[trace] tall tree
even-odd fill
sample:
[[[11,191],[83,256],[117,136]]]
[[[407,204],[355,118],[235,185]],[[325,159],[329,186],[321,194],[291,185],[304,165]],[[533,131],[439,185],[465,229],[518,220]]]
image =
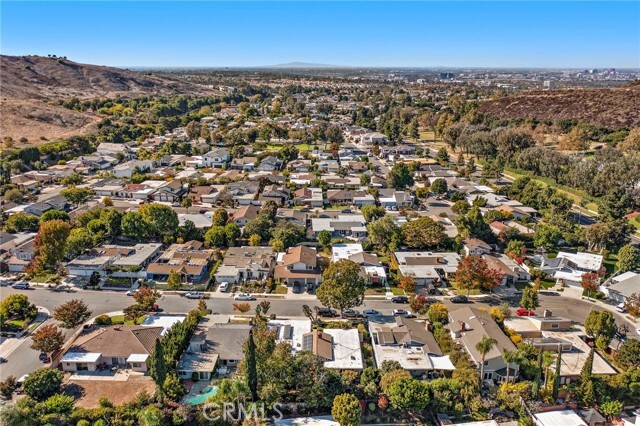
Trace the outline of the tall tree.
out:
[[[629,244],[621,248],[618,253],[618,261],[616,265],[617,269],[623,272],[629,271],[633,271],[640,268],[640,253],[636,247]]]
[[[73,329],[79,326],[89,319],[91,312],[88,308],[85,302],[79,299],[72,299],[55,309],[53,316],[56,320],[60,321],[63,328]]]
[[[609,344],[617,329],[614,316],[611,312],[607,311],[591,310],[585,322],[585,330],[587,335],[595,339],[597,347],[604,350]]]
[[[64,197],[71,203],[77,207],[81,204],[85,203],[93,197],[94,193],[92,189],[86,188],[82,188],[71,186],[61,191],[60,194]]]
[[[52,324],[43,325],[36,330],[32,335],[32,341],[31,348],[46,353],[49,358],[51,358],[52,354],[60,350],[65,340],[64,334],[60,331],[56,325]]]
[[[167,280],[167,288],[171,290],[179,290],[182,286],[182,282],[181,275],[177,272],[171,270],[169,276]]]
[[[498,270],[490,268],[485,260],[478,256],[472,255],[464,258],[459,264],[454,278],[457,285],[461,288],[467,289],[467,295],[471,289],[484,289],[490,291],[501,283],[504,277],[503,273]]]
[[[247,385],[250,389],[251,395],[253,401],[257,401],[258,397],[258,379],[256,357],[256,348],[254,340],[253,333],[250,331],[246,346],[246,351],[245,355],[246,359],[246,375]]]
[[[559,351],[557,356],[555,372],[553,382],[552,392],[552,396],[554,401],[558,398],[558,394],[560,385],[561,374],[562,356],[562,351]]]
[[[158,338],[155,343],[155,346],[150,358],[149,359],[149,374],[153,379],[157,386],[159,393],[162,394],[163,392],[163,388],[167,375],[167,367],[164,353],[164,349],[161,341]]]
[[[324,305],[330,308],[339,309],[341,312],[345,309],[360,305],[364,299],[365,285],[365,281],[360,275],[360,265],[349,260],[340,260],[339,262],[333,263],[323,272],[323,281],[317,290],[317,299]]]
[[[481,357],[481,369],[480,374],[481,380],[484,380],[484,364],[486,355],[498,344],[497,340],[491,337],[486,336],[482,336],[482,337],[477,343],[475,347],[479,353]]]
[[[520,301],[520,306],[528,310],[534,310],[540,306],[539,302],[538,293],[534,288],[529,287],[525,287]]]
[[[434,247],[440,244],[446,239],[446,235],[444,231],[444,226],[430,218],[425,216],[406,223],[402,226],[403,241],[409,248],[422,249]]]
[[[410,187],[414,184],[414,179],[407,165],[403,162],[398,162],[400,163],[395,164],[388,174],[387,179],[389,186],[395,189],[399,190],[403,190]]]
[[[61,220],[52,220],[42,224],[35,238],[35,245],[37,253],[37,257],[41,266],[47,269],[56,270],[60,262],[63,258],[65,254],[64,248],[66,244],[67,239],[70,235],[71,227],[68,223]]]
[[[538,352],[538,356],[536,366],[536,372],[532,389],[532,396],[534,400],[538,400],[539,392],[541,385],[541,378],[543,366],[543,361],[544,357],[542,348],[540,348]]]

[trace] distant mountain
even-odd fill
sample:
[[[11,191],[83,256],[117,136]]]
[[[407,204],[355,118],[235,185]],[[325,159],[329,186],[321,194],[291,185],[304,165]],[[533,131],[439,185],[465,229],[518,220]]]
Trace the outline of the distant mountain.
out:
[[[288,62],[290,63],[278,64],[270,66],[266,66],[265,68],[290,68],[288,69],[295,68],[343,68],[343,66],[324,64],[313,63],[299,62]]]
[[[592,124],[611,128],[640,126],[640,81],[618,88],[579,89],[538,91],[526,92],[480,103],[480,111],[488,115],[500,118],[525,118],[530,117],[542,120],[557,121],[561,119],[575,119]]]
[[[81,112],[69,110],[58,105],[57,101],[77,97],[82,99],[91,98],[107,98],[119,95],[131,97],[147,95],[170,95],[179,93],[200,94],[217,94],[218,92],[208,88],[162,76],[151,75],[120,68],[76,63],[65,58],[57,58],[37,56],[12,56],[0,55],[0,137],[10,136],[17,140],[25,136],[31,143],[38,143],[41,137],[51,140],[92,131],[101,118],[96,112]]]

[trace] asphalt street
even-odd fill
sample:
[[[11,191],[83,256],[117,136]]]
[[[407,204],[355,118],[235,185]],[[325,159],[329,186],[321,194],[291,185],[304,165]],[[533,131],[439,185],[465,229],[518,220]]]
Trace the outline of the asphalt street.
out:
[[[73,293],[57,292],[41,288],[29,290],[16,290],[5,287],[0,289],[1,300],[14,293],[26,294],[31,302],[52,312],[59,305],[72,299],[82,299],[92,312],[93,316],[122,310],[133,303],[133,298],[121,292],[99,291],[85,291],[79,290]],[[19,377],[44,365],[38,358],[39,352],[30,348],[31,338],[26,336],[9,354],[2,354],[9,362],[0,365],[0,379],[3,380],[10,375]],[[541,313],[545,309],[551,310],[555,315],[563,316],[581,324],[596,305],[588,301],[562,296],[558,293],[550,293],[555,295],[540,295],[541,307],[537,310]],[[305,300],[297,299],[269,299],[271,303],[270,312],[282,317],[302,316],[302,306],[306,304],[312,307],[321,305],[314,299]],[[187,299],[179,295],[163,295],[158,302],[161,311],[168,313],[184,313],[196,308],[198,301]],[[207,300],[208,307],[213,313],[232,314],[234,301],[230,294],[217,295]],[[384,314],[390,314],[394,308],[410,308],[406,305],[393,304],[390,300],[380,300],[366,299],[361,309],[368,308],[377,310]],[[501,303],[496,298],[485,297],[475,300],[467,306],[490,308]],[[443,301],[451,311],[466,305],[451,304],[446,297]],[[623,317],[616,314],[619,323],[626,321]],[[635,336],[634,326],[628,336]],[[260,300],[249,302],[254,307]],[[45,324],[55,322],[51,317]],[[515,308],[517,299],[511,302]],[[72,335],[70,330],[66,336]]]

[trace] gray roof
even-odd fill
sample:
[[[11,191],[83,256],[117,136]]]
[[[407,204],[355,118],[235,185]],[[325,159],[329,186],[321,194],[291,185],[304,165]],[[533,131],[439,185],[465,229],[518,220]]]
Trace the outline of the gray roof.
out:
[[[244,358],[244,345],[249,336],[252,326],[248,324],[236,324],[231,323],[227,324],[214,324],[206,331],[206,342],[211,351],[219,355],[220,360],[240,360]]]

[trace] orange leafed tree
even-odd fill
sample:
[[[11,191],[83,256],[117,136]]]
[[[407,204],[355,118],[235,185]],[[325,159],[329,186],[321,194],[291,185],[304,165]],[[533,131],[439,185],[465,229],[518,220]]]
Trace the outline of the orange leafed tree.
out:
[[[458,264],[458,268],[455,275],[455,280],[459,288],[466,289],[468,294],[471,289],[482,289],[491,291],[501,283],[504,277],[503,273],[496,269],[490,268],[485,260],[478,256],[467,256]]]

